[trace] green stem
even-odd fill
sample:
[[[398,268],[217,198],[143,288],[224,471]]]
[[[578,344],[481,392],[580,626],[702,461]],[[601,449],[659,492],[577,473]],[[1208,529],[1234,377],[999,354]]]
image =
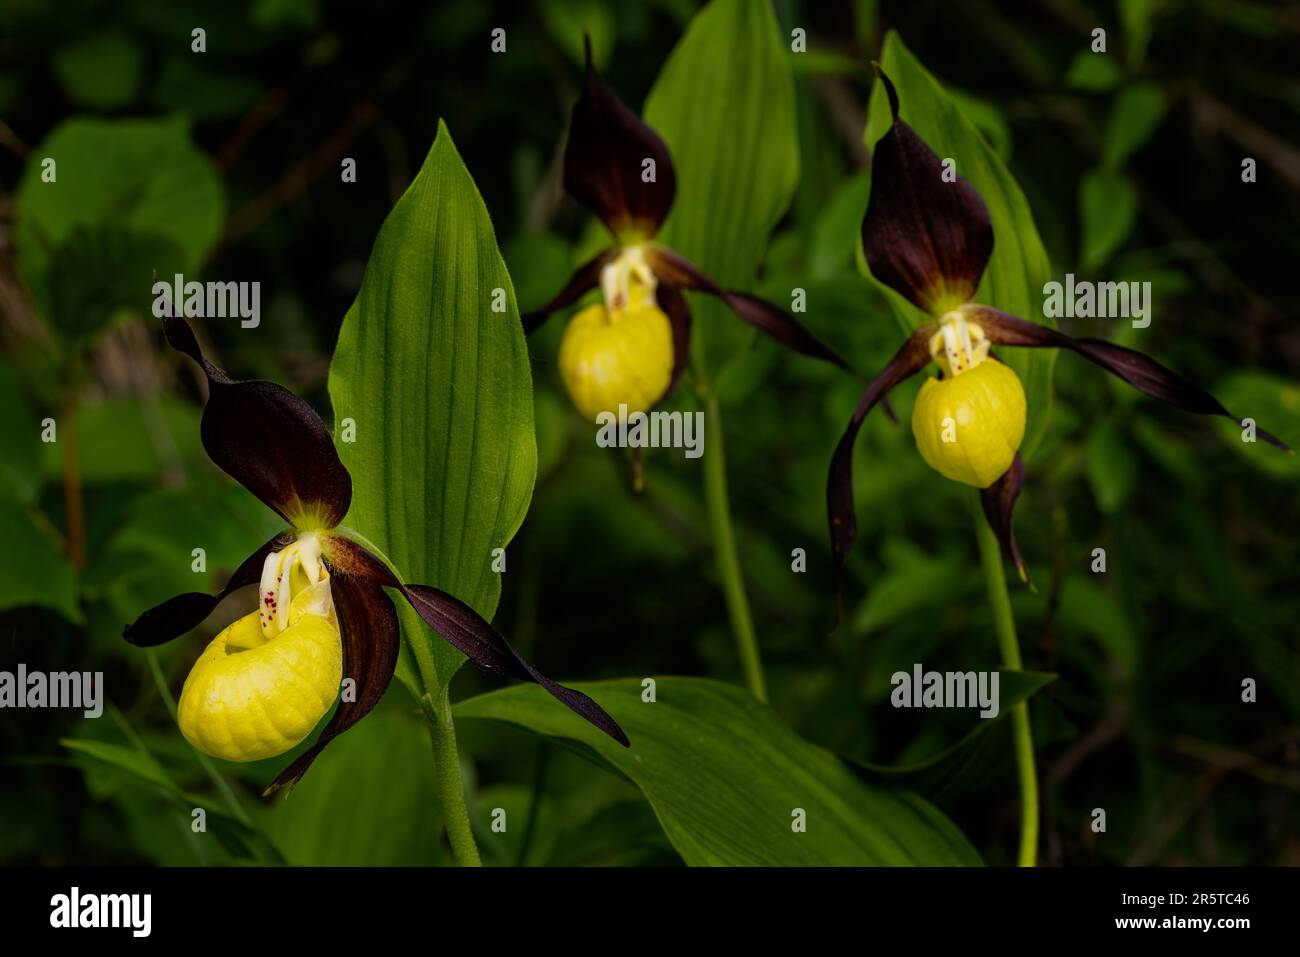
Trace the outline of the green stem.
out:
[[[436,705],[426,693],[425,708],[430,724],[430,733],[435,765],[435,794],[455,860],[462,866],[480,867],[482,863],[471,826],[461,777],[456,733],[448,693],[445,689],[438,693]]]
[[[471,827],[460,769],[458,746],[448,689],[440,679],[435,659],[427,645],[421,641],[407,640],[407,646],[413,655],[424,692],[421,703],[429,723],[431,744],[434,757],[435,797],[455,860],[462,866],[483,866]],[[355,530],[345,526],[338,526],[337,532],[365,547],[383,561],[398,578],[402,577],[396,565],[377,545]],[[417,631],[402,626],[408,638]]]
[[[1022,671],[1023,667],[1005,575],[1000,546],[984,516],[978,500],[974,500],[976,532],[990,607],[993,617],[1003,668],[1012,671]],[[1027,701],[1016,703],[1011,712],[1014,746],[1022,810],[1018,865],[1024,867],[1035,867],[1037,855],[1039,806],[1033,742]]]
[[[705,397],[706,407],[707,448],[703,457],[706,500],[718,569],[747,687],[758,700],[766,702],[767,694],[763,670],[751,612],[748,601],[730,513],[721,417],[716,395],[709,391]]]

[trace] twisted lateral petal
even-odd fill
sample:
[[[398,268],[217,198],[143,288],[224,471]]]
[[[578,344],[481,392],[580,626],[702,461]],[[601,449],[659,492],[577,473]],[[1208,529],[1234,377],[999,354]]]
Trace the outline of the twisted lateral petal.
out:
[[[855,540],[857,531],[852,480],[853,447],[863,421],[872,408],[895,386],[921,369],[929,362],[928,340],[934,332],[934,326],[924,326],[913,333],[881,372],[868,386],[855,409],[851,419],[833,454],[828,475],[827,498],[831,543],[836,569],[841,568]]]
[[[563,182],[567,191],[596,214],[616,236],[636,235],[644,239],[655,234],[669,212],[675,196],[676,181],[671,156],[661,137],[619,99],[616,93],[603,81],[593,66],[589,38],[585,38],[586,68],[583,92],[573,109],[564,158]],[[645,161],[654,161],[654,176],[647,183]]]
[[[992,251],[994,240],[989,212],[982,198],[969,182],[954,174],[946,182],[943,161],[899,115],[898,96],[890,79],[877,67],[877,73],[884,84],[893,117],[892,127],[873,147],[871,196],[861,229],[864,254],[873,275],[928,313],[937,314],[973,298]]]
[[[615,249],[608,249],[578,268],[573,274],[565,286],[546,304],[539,308],[523,315],[521,320],[526,334],[530,334],[536,329],[554,312],[574,303],[586,293],[599,286],[602,270],[619,255]]]
[[[1024,482],[1024,468],[1021,456],[1017,453],[1012,464],[1005,474],[991,485],[981,491],[981,502],[986,519],[1007,556],[1012,560],[1023,583],[1035,591],[1015,540],[1013,525],[1014,508]]]
[[[571,710],[625,746],[630,746],[627,737],[615,721],[587,695],[560,685],[547,677],[516,653],[499,633],[470,607],[449,594],[428,586],[403,584],[384,563],[359,544],[334,535],[327,544],[327,560],[344,574],[400,590],[412,607],[431,628],[481,668],[496,674],[536,683]]]
[[[664,393],[665,396],[671,393],[688,363],[692,324],[692,317],[684,297],[676,287],[662,283],[656,288],[656,296],[659,307],[668,318],[672,332],[673,364],[669,384]]]
[[[702,292],[718,297],[741,319],[758,328],[791,350],[803,355],[829,362],[844,369],[849,370],[847,362],[794,319],[775,306],[755,296],[723,290],[705,273],[681,255],[663,246],[654,246],[647,255],[657,277],[665,284]]]
[[[982,305],[966,305],[962,311],[981,326],[990,340],[996,343],[1013,346],[1062,348],[1074,351],[1122,379],[1143,393],[1191,413],[1223,416],[1239,424],[1242,420],[1232,414],[1207,391],[1140,352],[1099,339],[1071,337],[1063,333]],[[1256,435],[1279,449],[1290,452],[1289,446],[1261,428],[1256,428]]]
[[[347,512],[351,497],[351,478],[338,455],[329,431],[312,407],[282,386],[263,380],[233,381],[203,355],[192,330],[184,320],[168,314],[163,320],[166,338],[173,348],[197,362],[208,380],[209,396],[201,420],[202,444],[213,462],[291,524],[300,529],[328,528],[338,524]]]
[[[190,632],[199,626],[224,598],[238,589],[258,582],[267,556],[282,549],[293,540],[290,536],[281,534],[267,542],[241,563],[222,590],[214,594],[187,593],[176,596],[141,614],[137,620],[124,628],[123,638],[134,646],[149,647],[163,644]]]
[[[395,607],[381,586],[359,576],[351,576],[340,570],[331,576],[332,592],[342,639],[343,661],[343,677],[355,680],[355,694],[342,697],[334,714],[311,748],[301,755],[272,782],[265,793],[270,794],[284,787],[292,787],[306,772],[315,759],[332,740],[353,726],[372,710],[386,691],[395,671],[400,645],[399,630]]]

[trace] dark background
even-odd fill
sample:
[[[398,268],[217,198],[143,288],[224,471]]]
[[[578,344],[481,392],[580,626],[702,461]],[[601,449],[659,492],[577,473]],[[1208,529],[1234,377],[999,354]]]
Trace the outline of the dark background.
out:
[[[249,496],[229,487],[197,450],[195,384],[146,318],[126,318],[78,349],[59,345],[25,282],[13,241],[20,179],[47,135],[71,116],[187,116],[195,144],[218,168],[227,209],[202,277],[262,282],[263,330],[255,340],[218,325],[207,330],[222,364],[235,375],[279,380],[325,411],[328,358],[383,218],[419,166],[442,117],[487,202],[523,308],[544,302],[571,266],[589,216],[559,191],[559,150],[580,74],[576,36],[591,30],[609,83],[637,108],[696,6],[690,0],[415,4],[261,0],[251,4],[7,1],[0,18],[0,340],[22,407],[4,409],[4,431],[63,407],[66,368],[79,368],[78,406],[118,410],[94,420],[83,443],[87,565],[74,579],[83,625],[33,595],[0,595],[0,665],[105,670],[112,708],[96,723],[59,711],[0,715],[0,861],[19,863],[441,860],[436,824],[389,848],[362,814],[331,817],[325,796],[288,823],[264,809],[266,845],[230,844],[218,859],[186,842],[187,815],[157,789],[60,746],[66,737],[142,744],[194,789],[210,788],[171,722],[147,663],[117,639],[122,623],[177,588],[150,543],[179,523],[229,532],[229,552],[209,555],[214,577],[267,522]],[[868,66],[889,28],[950,88],[964,93],[1027,196],[1054,272],[1153,281],[1158,304],[1150,329],[1063,323],[1068,332],[1116,336],[1195,379],[1293,443],[1300,437],[1300,335],[1295,328],[1300,199],[1300,6],[1286,3],[775,3],[783,27],[805,26],[817,65],[797,70],[803,178],[755,289],[788,290],[796,276],[820,290],[807,323],[864,369],[879,368],[898,344],[897,324],[845,249],[826,248],[827,218],[846,203],[863,163]],[[1300,647],[1295,460],[1241,445],[1234,428],[1158,408],[1071,355],[1057,361],[1053,426],[1032,458],[1016,529],[1040,592],[1012,592],[1027,668],[1060,674],[1033,702],[1044,810],[1042,862],[1052,864],[1300,864]],[[858,386],[759,341],[723,381],[732,500],[774,706],[801,734],[851,759],[901,765],[938,753],[971,729],[962,717],[920,720],[888,707],[888,676],[899,667],[988,668],[996,653],[967,512],[955,488],[924,467],[905,428],[869,422],[858,475],[861,537],[849,570],[847,625],[833,634],[822,494],[826,465]],[[561,324],[557,320],[533,341],[541,472],[495,623],[550,674],[566,680],[660,673],[739,675],[704,520],[698,463],[651,454],[646,496],[633,497],[615,459],[599,454],[562,393],[554,365]],[[527,849],[482,834],[489,862],[671,863],[675,857],[632,789],[613,779],[594,790],[587,765],[512,732],[465,731],[473,805],[527,806],[541,762],[547,799]],[[915,785],[934,799],[993,864],[1013,858],[1018,815],[1004,723]],[[1163,103],[1159,119],[1112,174],[1133,190],[1135,216],[1109,244],[1096,238],[1124,216],[1112,203],[1081,213],[1080,183],[1103,163],[1111,114],[1135,86]],[[381,804],[410,735],[394,732],[371,762],[372,780],[331,782],[336,801],[372,802],[383,821],[422,810]],[[34,504],[55,541],[67,525],[59,463],[43,463]],[[167,398],[163,447],[136,457],[141,415]],[[158,656],[173,694],[200,645],[181,641]],[[1086,60],[1092,28],[1106,27],[1114,66],[1100,74]],[[250,804],[266,768],[223,768]],[[376,726],[404,727],[411,705],[395,690]],[[496,685],[467,668],[453,689],[459,698]],[[207,55],[189,54],[189,29],[207,29]],[[793,547],[808,549],[809,574],[789,573]],[[488,33],[505,27],[509,53],[490,54]],[[341,157],[357,159],[358,182],[339,183]],[[1093,548],[1107,549],[1108,573],[1089,573]],[[1241,183],[1244,156],[1258,160],[1258,182]],[[1241,702],[1242,679],[1258,682],[1258,702]],[[26,555],[10,552],[0,567],[21,573]],[[1107,810],[1106,834],[1088,828],[1097,807]],[[574,834],[609,834],[576,852]],[[913,389],[894,399],[905,423]]]

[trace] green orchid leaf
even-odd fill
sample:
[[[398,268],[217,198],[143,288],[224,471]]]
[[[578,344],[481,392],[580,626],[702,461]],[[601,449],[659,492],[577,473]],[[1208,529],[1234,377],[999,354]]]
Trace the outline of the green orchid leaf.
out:
[[[900,115],[940,157],[954,159],[956,172],[978,190],[988,208],[994,233],[994,248],[975,299],[1031,321],[1052,325],[1043,315],[1043,287],[1050,278],[1050,265],[1025,196],[995,151],[934,76],[915,58],[895,32],[887,36],[881,58],[882,68],[896,86],[901,106]],[[1027,459],[1045,429],[1050,413],[1051,381],[1055,350],[1001,350],[998,356],[1020,376],[1028,403],[1028,419],[1022,451]],[[890,127],[890,111],[882,83],[874,84],[865,139],[870,149]],[[908,332],[926,320],[924,315],[892,290],[880,285]]]
[[[954,781],[982,737],[995,727],[1000,726],[1016,704],[1027,700],[1056,679],[1057,675],[1048,673],[1017,671],[1000,671],[999,676],[999,712],[996,717],[975,719],[974,726],[955,742],[934,753],[892,764],[864,761],[853,762],[873,773],[900,782],[932,797],[944,792]]]
[[[57,324],[55,296],[60,290],[53,272],[60,251],[75,258],[75,265],[64,264],[64,272],[77,271],[84,290],[130,285],[148,293],[154,270],[178,268],[187,273],[198,269],[217,239],[225,214],[225,194],[213,163],[192,144],[186,124],[175,120],[106,120],[73,118],[58,126],[32,153],[17,192],[19,213],[14,239],[25,278],[43,312]],[[73,319],[74,332],[85,334],[84,318]],[[72,302],[88,300],[93,294],[84,292]],[[128,267],[136,272],[132,278],[120,275]],[[68,313],[67,297],[56,305]]]
[[[523,521],[535,482],[537,461],[530,366],[514,293],[484,202],[443,123],[417,177],[389,214],[377,237],[360,293],[344,319],[328,379],[340,455],[353,476],[354,492],[346,524],[380,547],[407,583],[426,584],[452,593],[490,621],[501,591],[500,574],[493,570],[495,549],[505,549]],[[406,639],[430,648],[438,672],[435,694],[440,693],[465,658],[426,628],[403,601],[398,603]]]
[[[555,707],[543,690],[530,686],[515,686],[460,702],[453,711],[459,719],[492,719],[511,723],[564,742],[597,763],[626,777],[644,793],[672,845],[688,865],[979,865],[979,855],[952,822],[932,806],[910,792],[861,782],[834,755],[796,735],[770,708],[733,686],[705,678],[659,677],[653,702],[643,701],[643,682],[634,678],[576,685],[601,702],[627,732],[633,746],[625,750],[575,715]]]
[[[643,118],[663,137],[671,152],[677,177],[676,201],[658,240],[690,259],[724,288],[753,290],[770,233],[790,204],[799,178],[798,132],[791,61],[769,3],[752,0],[714,0],[697,14],[664,66],[646,101]],[[754,330],[712,299],[693,294],[689,301],[696,318],[691,356],[695,370],[706,377],[714,377],[753,340]]]
[[[1270,431],[1295,449],[1300,447],[1300,381],[1270,373],[1251,371],[1231,373],[1215,388],[1214,393],[1234,414],[1251,419],[1256,426]],[[1230,448],[1261,470],[1281,478],[1300,476],[1300,455],[1279,455],[1276,449],[1259,440],[1247,441],[1253,436],[1249,430],[1229,421],[1216,418],[1214,424]]]
[[[290,864],[301,866],[399,866],[437,863],[443,858],[441,820],[428,799],[435,789],[427,728],[412,714],[391,706],[382,706],[325,750],[292,793],[292,798],[272,805],[266,824],[266,834]],[[347,815],[340,815],[339,808],[348,808]]]
[[[1133,185],[1122,175],[1103,168],[1097,168],[1085,175],[1079,186],[1080,240],[1079,256],[1081,265],[1085,271],[1094,271],[1105,265],[1128,238],[1136,224],[1137,198]]]
[[[1142,147],[1156,131],[1166,112],[1167,104],[1163,91],[1156,84],[1136,84],[1124,89],[1117,97],[1111,111],[1103,136],[1102,158],[1104,166],[1113,170],[1123,167],[1133,153]]]

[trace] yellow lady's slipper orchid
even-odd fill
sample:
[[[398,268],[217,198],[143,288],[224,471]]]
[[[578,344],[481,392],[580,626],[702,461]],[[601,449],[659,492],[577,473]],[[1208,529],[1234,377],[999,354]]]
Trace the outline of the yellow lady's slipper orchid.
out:
[[[648,412],[670,388],[674,363],[673,336],[669,318],[657,305],[655,294],[657,281],[643,258],[641,247],[631,247],[603,269],[601,284],[605,301],[580,310],[568,324],[560,346],[559,361],[561,376],[573,402],[585,419],[593,422],[602,411],[618,413],[620,405],[626,405],[629,412]]]
[[[578,268],[566,284],[547,304],[522,316],[525,332],[532,333],[553,312],[571,305],[598,285],[603,291],[603,304],[581,310],[570,322],[562,341],[558,363],[567,390],[583,417],[593,421],[600,412],[617,413],[621,404],[631,412],[647,412],[670,392],[687,363],[692,319],[681,290],[693,290],[719,298],[734,314],[796,352],[847,368],[843,359],[782,310],[758,297],[725,290],[690,261],[654,240],[675,200],[676,176],[671,155],[661,137],[625,105],[594,69],[588,40],[584,89],[572,112],[564,157],[564,185],[567,192],[594,212],[608,228],[615,243]],[[653,163],[654,177],[642,176],[647,163]]]
[[[252,761],[283,754],[303,742],[333,707],[333,713],[312,744],[276,777],[266,793],[295,784],[332,740],[366,716],[383,696],[396,670],[400,644],[397,612],[385,589],[395,589],[437,634],[485,670],[537,684],[570,709],[627,747],[629,741],[617,723],[589,696],[552,681],[514,651],[481,615],[452,595],[430,586],[406,583],[340,525],[352,502],[352,480],[323,421],[307,403],[277,384],[260,380],[234,381],[204,355],[188,322],[168,312],[162,318],[168,344],[197,363],[207,380],[208,394],[202,417],[201,440],[209,458],[291,525],[247,557],[217,594],[181,593],[146,611],[122,631],[128,643],[152,648],[195,630],[231,593],[258,582],[258,609],[221,631],[196,661],[183,687],[176,719],[185,738],[203,753],[233,761]]]
[[[282,550],[266,556],[257,610],[239,619],[216,636],[196,662],[184,684],[178,707],[178,723],[185,738],[201,752],[230,761],[254,761],[284,753],[303,741],[334,703],[343,677],[342,639],[330,585],[330,575],[320,560],[320,541],[310,532]]]
[[[983,489],[993,484],[1010,468],[1024,435],[1026,422],[1026,398],[1018,376],[1007,366],[988,356],[989,342],[978,325],[969,322],[959,313],[947,315],[930,342],[931,355],[944,373],[942,378],[930,378],[924,383],[915,401],[912,418],[912,428],[918,450],[926,463],[949,479]]]
[[[1223,416],[1241,422],[1208,392],[1139,352],[1099,339],[1073,337],[974,301],[995,240],[989,211],[978,191],[961,176],[949,177],[948,160],[942,160],[902,118],[895,86],[877,65],[892,117],[890,128],[873,146],[872,187],[861,230],[863,255],[875,279],[896,291],[934,320],[916,329],[881,372],[867,385],[833,454],[826,483],[831,548],[837,568],[842,567],[857,535],[852,478],[853,448],[865,417],[893,388],[934,361],[943,374],[923,384],[913,409],[912,428],[919,452],[926,463],[946,477],[980,489],[982,509],[993,533],[1027,585],[1029,575],[1015,542],[1011,517],[1026,474],[1018,451],[1025,432],[1027,397],[1015,373],[989,354],[991,346],[1070,349],[1146,394],[1193,413]],[[1260,429],[1258,437],[1288,452],[1286,444]]]

